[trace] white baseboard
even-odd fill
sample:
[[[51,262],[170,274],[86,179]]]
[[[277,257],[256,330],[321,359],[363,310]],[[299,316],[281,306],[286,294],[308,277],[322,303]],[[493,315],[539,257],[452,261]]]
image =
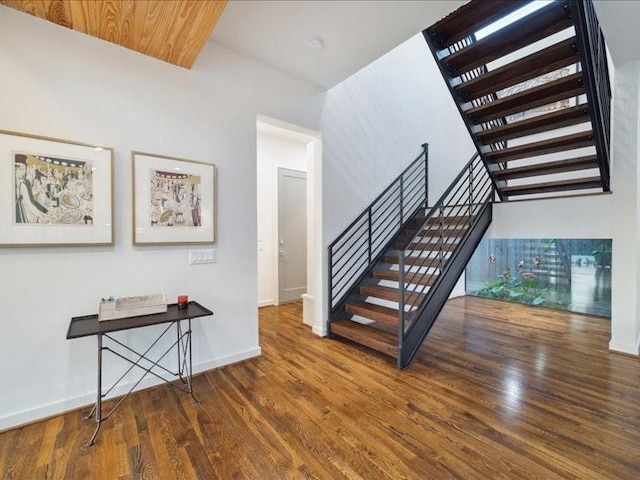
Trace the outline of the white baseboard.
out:
[[[314,297],[310,295],[306,294],[302,294],[303,308],[303,324],[313,327],[314,323]]]
[[[267,300],[262,300],[258,302],[258,308],[268,306],[272,306],[276,304],[276,303],[274,299],[265,299]]]
[[[640,355],[640,338],[635,345],[631,344],[610,341],[609,345],[609,349],[615,351],[628,354],[635,355]]]
[[[8,415],[0,419],[0,431],[10,429],[83,407],[89,408],[96,401],[96,392],[91,392],[68,399],[62,400]],[[214,359],[194,365],[193,370],[194,375],[223,366],[243,361],[261,355],[261,348],[257,347],[246,351]],[[144,379],[137,387],[136,391],[155,386],[162,383],[158,378],[152,376]],[[132,381],[114,388],[109,398],[125,394],[136,382]],[[163,372],[160,376],[169,380],[175,379],[170,375]],[[197,390],[193,393],[197,395]]]
[[[448,298],[450,299],[459,297],[467,295],[466,294],[466,287],[464,279],[464,273],[463,273],[456,283],[453,290],[452,291]]]
[[[322,337],[326,337],[328,335],[328,331],[325,325],[321,329],[315,326],[312,328],[312,332],[317,335]]]
[[[451,299],[464,296],[466,295],[466,291],[463,289],[455,289],[454,287],[454,289],[451,293],[448,298]]]

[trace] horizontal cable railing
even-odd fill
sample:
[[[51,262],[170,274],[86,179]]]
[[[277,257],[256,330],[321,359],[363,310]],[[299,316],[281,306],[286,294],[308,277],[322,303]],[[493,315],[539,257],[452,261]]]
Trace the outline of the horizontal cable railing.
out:
[[[610,173],[609,169],[610,147],[611,90],[605,41],[591,0],[575,0],[576,32],[579,48],[583,55],[582,69],[586,78],[585,86],[591,117],[603,188],[606,192],[610,190]]]
[[[395,238],[406,224],[420,211],[426,208],[428,200],[428,145],[424,143],[422,153],[334,240],[328,248],[329,282],[329,309],[332,317],[344,302],[349,294],[385,251],[390,242]]]
[[[494,187],[490,177],[478,153],[475,153],[447,190],[429,211],[416,235],[406,241],[398,253],[399,275],[399,310],[398,337],[401,345],[404,338],[408,335],[416,319],[411,315],[428,301],[431,288],[446,268],[447,260],[467,232],[473,225],[476,216],[487,203],[492,201],[494,196]]]

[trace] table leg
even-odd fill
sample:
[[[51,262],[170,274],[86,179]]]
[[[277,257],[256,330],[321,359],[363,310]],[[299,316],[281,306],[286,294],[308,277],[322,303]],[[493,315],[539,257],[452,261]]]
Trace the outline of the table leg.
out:
[[[181,329],[181,322],[177,320],[176,324],[177,342],[177,351],[178,369],[178,373],[179,379],[183,382],[181,383],[186,383],[183,377],[183,369],[181,349],[182,340]]]
[[[88,418],[90,418],[91,414],[95,411],[96,417],[96,428],[87,445],[90,446],[94,444],[102,422],[102,361],[103,339],[103,334],[97,334],[98,350],[97,382],[97,392],[96,403]]]
[[[192,345],[191,341],[192,331],[191,324],[191,320],[189,317],[188,322],[188,336],[187,347],[189,350],[189,357],[188,386],[189,392],[193,399],[196,404],[200,406],[200,401],[195,397],[193,392],[192,375]]]

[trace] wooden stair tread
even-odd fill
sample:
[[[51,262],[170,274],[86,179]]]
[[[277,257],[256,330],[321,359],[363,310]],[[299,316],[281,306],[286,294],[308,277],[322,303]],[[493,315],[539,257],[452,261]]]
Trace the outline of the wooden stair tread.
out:
[[[459,224],[468,223],[470,218],[468,215],[451,215],[443,217],[436,216],[432,217],[427,220],[426,225],[440,224],[441,220],[443,224],[454,224],[452,223]]]
[[[405,256],[405,265],[407,268],[412,267],[438,268],[442,265],[441,261],[439,257],[431,257],[409,256]],[[398,264],[399,260],[398,255],[388,255],[384,257],[385,263],[390,264]]]
[[[598,177],[591,177],[574,179],[525,185],[509,186],[502,189],[503,193],[507,196],[525,195],[543,193],[548,193],[571,190],[598,188],[602,187],[601,177],[597,176]]]
[[[354,302],[348,302],[345,306],[346,312],[354,315],[358,315],[390,326],[397,326],[399,319],[399,310],[392,308],[361,301]],[[405,320],[409,315],[410,314],[405,314]]]
[[[405,281],[410,284],[414,284],[430,286],[433,284],[437,275],[417,273],[405,273]],[[399,271],[395,270],[381,269],[374,269],[372,274],[374,278],[395,281],[399,281]]]
[[[426,225],[420,230],[414,229],[407,232],[412,235],[418,235],[425,236],[434,234],[440,232],[443,236],[448,237],[460,237],[466,232],[467,226],[447,226],[441,229],[441,233],[439,225],[430,224],[432,225]]]
[[[593,131],[586,131],[526,144],[486,153],[483,156],[486,161],[495,163],[521,159],[552,153],[586,147],[594,146]]]
[[[360,286],[359,290],[362,295],[364,295],[391,301],[398,302],[399,298],[399,289],[396,288],[372,284],[370,285],[364,285]],[[423,293],[407,291],[405,291],[405,303],[416,306],[421,303],[425,296]]]
[[[506,125],[476,132],[474,135],[484,144],[491,144],[529,135],[557,129],[590,121],[588,104],[581,104],[576,106],[563,109],[556,110],[549,113],[511,123]]]
[[[353,341],[356,343],[361,344],[397,359],[398,346],[397,336],[392,333],[364,325],[348,320],[341,319],[330,322],[329,326],[331,333],[335,334]]]
[[[568,15],[563,2],[556,1],[508,25],[488,36],[442,59],[443,64],[452,74],[457,75],[487,64],[510,53],[572,26],[572,20]]]
[[[472,1],[464,5],[424,31],[435,41],[439,48],[444,48],[474,33],[484,27],[520,8],[526,3],[526,0],[494,0],[489,2],[483,1]]]
[[[445,242],[441,244],[437,242],[425,242],[415,241],[407,245],[407,249],[413,250],[430,251],[436,252],[437,251],[444,251],[449,252],[454,251],[458,244],[453,242]]]
[[[492,102],[465,110],[465,115],[469,117],[473,123],[477,124],[504,117],[521,112],[584,94],[583,72],[578,72],[543,84],[496,100]]]
[[[461,95],[464,101],[469,101],[474,98],[497,92],[503,89],[540,76],[559,69],[580,62],[580,56],[575,52],[576,38],[573,37],[529,55],[456,86],[455,90]]]
[[[552,174],[589,169],[594,168],[598,168],[597,159],[596,155],[586,156],[563,160],[541,163],[496,171],[494,174],[499,180],[505,180]]]

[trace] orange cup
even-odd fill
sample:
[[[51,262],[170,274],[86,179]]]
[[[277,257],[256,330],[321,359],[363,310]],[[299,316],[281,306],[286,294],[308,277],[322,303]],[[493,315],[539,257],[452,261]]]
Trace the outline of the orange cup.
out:
[[[178,309],[186,309],[188,305],[189,300],[187,295],[179,295],[177,298]]]

